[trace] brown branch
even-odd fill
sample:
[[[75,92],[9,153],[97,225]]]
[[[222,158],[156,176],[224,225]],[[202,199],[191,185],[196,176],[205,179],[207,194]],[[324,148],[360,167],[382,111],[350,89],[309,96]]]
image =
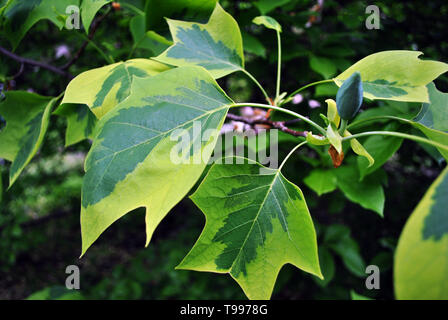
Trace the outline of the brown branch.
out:
[[[88,35],[88,40],[85,41],[74,55],[71,60],[70,60],[60,68],[64,70],[67,69],[77,61],[80,57],[84,51],[88,44],[93,38],[98,28],[101,23],[111,11],[111,7],[109,7],[105,13],[101,16],[97,18],[93,24],[92,23],[91,29]]]
[[[297,137],[299,136],[306,137],[306,133],[303,131],[298,131],[288,128],[287,125],[293,124],[300,121],[295,119],[288,121],[272,121],[268,119],[263,117],[252,119],[246,117],[240,116],[234,114],[228,113],[226,117],[229,120],[237,121],[245,123],[253,126],[257,124],[263,124],[282,131],[286,133]]]
[[[49,64],[42,62],[19,56],[15,54],[0,46],[0,53],[12,59],[21,63],[22,64],[26,64],[35,66],[43,68],[53,72],[71,79],[73,76],[69,73],[59,68]]]

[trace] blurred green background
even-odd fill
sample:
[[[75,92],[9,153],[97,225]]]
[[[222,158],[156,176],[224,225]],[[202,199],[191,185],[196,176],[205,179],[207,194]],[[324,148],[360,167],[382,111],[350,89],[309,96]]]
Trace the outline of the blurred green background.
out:
[[[81,249],[79,218],[84,156],[90,146],[88,140],[64,149],[65,119],[53,116],[44,146],[13,187],[3,194],[0,210],[0,299],[23,299],[27,297],[45,299],[63,298],[76,299],[245,299],[243,292],[229,276],[174,269],[192,246],[199,235],[205,222],[203,215],[188,198],[180,202],[159,226],[149,247],[145,249],[144,210],[137,210],[126,215],[107,230],[82,259],[78,259]],[[289,92],[308,83],[332,77],[366,55],[383,50],[418,50],[424,52],[426,58],[448,62],[448,30],[446,26],[448,7],[446,0],[411,1],[375,1],[381,12],[381,30],[368,30],[365,26],[367,1],[323,1],[323,7],[316,11],[317,1],[295,0],[262,0],[258,1],[220,1],[221,5],[236,18],[243,34],[247,67],[270,92],[274,92],[276,71],[276,33],[251,24],[252,19],[262,13],[272,16],[283,25],[282,41],[284,57],[282,89]],[[272,299],[350,299],[352,291],[376,299],[393,299],[392,271],[393,255],[397,240],[407,218],[443,166],[437,155],[412,142],[405,141],[399,151],[384,165],[386,201],[383,218],[347,200],[342,192],[336,191],[319,197],[302,182],[318,157],[314,151],[292,158],[284,174],[304,191],[317,230],[321,263],[327,280],[321,281],[289,265],[282,268]],[[148,44],[136,44],[129,26],[135,15],[132,6],[144,10],[144,0],[123,1],[121,10],[113,11],[101,24],[92,41],[117,61],[129,58],[155,56],[159,49]],[[62,66],[69,57],[55,57],[57,49],[66,46],[72,55],[83,42],[83,30],[59,30],[49,22],[44,21],[35,25],[22,41],[15,53],[22,56]],[[20,64],[0,55],[0,82],[14,90],[31,90],[43,95],[59,95],[69,81],[49,71],[27,66],[25,71],[13,81],[6,79],[18,71]],[[335,95],[336,89],[333,85],[326,85],[304,92],[302,103],[287,106],[312,118],[325,111],[324,100]],[[260,91],[242,74],[234,74],[218,81],[235,101],[263,101]],[[108,64],[92,45],[88,45],[83,55],[69,70],[73,74]],[[81,271],[81,290],[68,292],[64,289],[66,265],[77,264]],[[377,264],[381,271],[381,290],[365,290],[365,265]],[[443,75],[436,82],[440,91],[448,91],[448,77]],[[8,179],[7,164],[1,162],[0,167],[4,190]],[[295,144],[284,137],[280,150],[282,156]],[[322,103],[322,108],[311,109],[307,103],[312,99]],[[157,26],[160,33],[167,34],[166,23]],[[0,39],[2,46],[9,47],[6,39]],[[376,104],[365,104],[370,108],[376,108]],[[97,14],[105,13],[106,6]],[[419,106],[407,105],[411,109]]]

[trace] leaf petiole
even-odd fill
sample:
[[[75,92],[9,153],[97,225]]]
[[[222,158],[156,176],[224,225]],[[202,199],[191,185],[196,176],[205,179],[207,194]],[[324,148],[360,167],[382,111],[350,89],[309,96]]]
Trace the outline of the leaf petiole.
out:
[[[279,173],[280,171],[286,162],[293,153],[302,146],[308,143],[306,142],[308,141],[304,141],[294,147],[288,154],[284,159],[278,169]]]
[[[230,105],[230,108],[235,107],[240,107],[247,106],[260,108],[277,110],[278,111],[291,115],[297,118],[299,118],[305,122],[306,122],[317,129],[321,134],[326,135],[326,130],[316,123],[308,118],[295,112],[281,107],[263,104],[253,103],[237,103]]]
[[[346,137],[343,138],[342,141],[346,141],[357,138],[367,136],[377,135],[392,136],[399,137],[405,139],[413,140],[414,141],[428,144],[438,148],[440,148],[448,151],[448,146],[439,143],[419,136],[416,136],[399,132],[385,131],[369,131],[365,132],[354,134],[350,136]]]
[[[280,31],[276,29],[278,48],[278,55],[277,74],[276,93],[276,101],[280,94],[280,90],[281,72],[281,58],[282,54],[281,45],[281,40]]]
[[[286,103],[292,100],[293,96],[309,87],[325,83],[333,82],[333,79],[326,79],[328,80],[323,80],[311,83],[304,86],[296,90],[290,94],[285,98],[284,103]]]
[[[270,102],[270,98],[265,90],[262,85],[258,82],[256,78],[245,69],[239,69],[244,73],[259,87],[266,99],[266,101]]]

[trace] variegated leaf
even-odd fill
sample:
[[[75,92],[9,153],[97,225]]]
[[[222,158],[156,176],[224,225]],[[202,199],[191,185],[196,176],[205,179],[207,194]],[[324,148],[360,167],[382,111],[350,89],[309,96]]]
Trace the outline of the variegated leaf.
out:
[[[448,225],[448,167],[441,174],[428,190],[406,223],[399,240],[395,255],[394,272],[394,280],[396,298],[409,300],[420,299],[448,299]]]
[[[303,195],[300,189],[285,178],[279,170],[269,169],[245,159],[247,164],[214,164],[196,192],[190,197],[203,212],[206,218],[206,222],[203,232],[192,249],[177,268],[230,274],[238,283],[250,299],[270,299],[278,273],[284,264],[289,263],[305,271],[322,278],[319,263],[315,230]]]
[[[175,66],[196,65],[206,68],[216,79],[244,68],[244,59],[242,43],[242,37],[237,23],[232,16],[223,10],[221,6],[217,4],[207,24],[174,20],[167,19],[174,42],[175,43],[155,59],[161,62]]]
[[[414,102],[429,102],[429,97],[426,85],[431,82],[440,75],[448,71],[448,64],[436,61],[422,60],[417,58],[423,53],[415,51],[396,50],[394,51],[384,51],[367,56],[350,67],[332,80],[339,86],[356,71],[360,71],[364,93],[364,97],[372,100],[377,99]]]
[[[24,91],[10,91],[5,94],[5,100],[0,103],[0,114],[6,121],[6,127],[0,133],[0,157],[12,161],[10,172],[10,186],[14,183],[24,168],[31,160],[38,150],[42,142],[48,126],[50,114],[52,109],[60,98],[46,97]]]
[[[52,21],[60,30],[65,26],[67,15],[67,7],[72,6],[79,7],[79,0],[24,0],[20,1],[9,1],[3,13],[5,18],[4,27],[4,33],[15,49],[29,29],[41,20],[46,19]]]
[[[68,85],[66,89],[62,104],[68,103],[75,104],[87,104],[98,119],[102,117],[120,102],[124,100],[129,95],[131,86],[133,81],[133,77],[143,77],[152,76],[169,69],[169,67],[165,65],[155,61],[147,59],[133,59],[123,62],[121,62],[90,70],[82,73],[72,80]]]
[[[82,193],[81,223],[82,235],[82,253],[84,253],[106,228],[129,211],[141,207],[146,207],[147,245],[156,227],[174,205],[182,199],[199,178],[204,169],[214,147],[220,129],[225,119],[229,106],[232,102],[221,89],[206,70],[200,67],[180,67],[160,74],[153,77],[135,78],[132,84],[129,97],[117,106],[101,119],[96,130],[97,134],[85,164],[86,173],[83,184]],[[175,136],[182,128],[189,137],[185,148],[181,148]]]
[[[54,114],[65,117],[67,120],[67,127],[65,137],[65,146],[67,147],[74,144],[86,139],[92,139],[93,137],[94,129],[97,122],[97,118],[95,116],[91,111],[87,105],[79,104],[62,104],[54,113]]]

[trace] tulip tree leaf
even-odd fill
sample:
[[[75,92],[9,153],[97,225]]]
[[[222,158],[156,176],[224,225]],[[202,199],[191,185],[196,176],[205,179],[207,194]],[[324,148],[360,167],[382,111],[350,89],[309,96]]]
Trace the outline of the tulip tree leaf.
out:
[[[35,24],[41,20],[47,19],[54,23],[61,30],[65,25],[67,15],[66,10],[68,6],[72,5],[79,6],[79,0],[60,0],[56,1],[52,0],[26,0],[24,1],[13,1],[5,7],[3,14],[5,20],[2,28],[5,32],[4,33],[15,49],[27,32]]]
[[[383,188],[378,178],[380,176],[373,175],[367,176],[361,182],[357,168],[352,165],[350,166],[340,167],[333,170],[333,171],[337,178],[337,186],[345,195],[349,200],[360,205],[364,208],[375,212],[382,216],[383,216],[385,197]]]
[[[77,143],[83,140],[88,139],[92,139],[95,125],[96,125],[97,119],[93,113],[92,113],[87,105],[79,104],[63,104],[53,113],[65,117],[67,120],[67,126],[65,138],[65,145],[66,147]]]
[[[394,278],[395,294],[398,299],[430,299],[439,299],[444,300],[448,299],[448,275],[446,271],[448,267],[448,183],[448,168],[445,169],[428,190],[408,220],[401,234],[395,256],[394,271]]]
[[[258,25],[262,25],[269,29],[276,30],[274,31],[282,32],[282,28],[280,24],[273,18],[269,16],[258,16],[254,18],[252,22]]]
[[[414,120],[412,124],[430,139],[448,146],[448,93],[444,93],[437,90],[434,83],[428,84],[428,88],[430,99],[430,103],[424,103],[420,112]],[[439,151],[447,161],[448,159],[448,153],[445,149],[438,148]]]
[[[145,15],[137,15],[130,20],[130,29],[131,33],[134,43],[134,48],[140,48],[145,49],[151,51],[152,55],[157,55],[161,53],[169,47],[172,43],[171,41],[153,31],[146,31],[145,24]]]
[[[0,157],[12,161],[10,172],[10,186],[14,183],[24,168],[31,160],[38,150],[42,142],[47,129],[52,108],[60,98],[46,97],[24,91],[10,91],[5,94],[6,98],[0,104],[0,114],[6,121],[6,126],[0,133]]]
[[[102,7],[108,3],[112,2],[112,0],[82,0],[81,6],[80,11],[81,9],[81,14],[82,22],[86,32],[87,34],[89,31],[90,26],[96,14]]]
[[[206,218],[205,228],[194,246],[177,268],[230,274],[238,283],[250,299],[270,299],[278,273],[284,264],[290,263],[303,270],[322,278],[319,265],[315,230],[303,195],[300,189],[285,178],[279,170],[268,169],[257,163],[250,162],[244,164],[214,164],[196,192],[191,197],[194,202],[203,212]]]
[[[280,6],[282,6],[290,2],[292,0],[259,0],[254,3],[254,5],[258,8],[262,15],[264,15],[271,11]]]
[[[364,157],[359,157],[357,160],[358,167],[360,172],[360,179],[362,180],[366,176],[374,172],[385,164],[398,150],[401,146],[403,139],[398,137],[384,136],[370,136],[364,140],[363,144],[364,148],[368,151],[375,161],[371,166],[368,159]],[[400,126],[396,123],[392,123],[387,125],[384,129],[386,131],[397,131]]]
[[[62,103],[85,104],[89,106],[94,114],[99,119],[119,103],[128,97],[133,80],[133,76],[142,77],[152,76],[169,69],[169,67],[165,65],[155,61],[147,59],[133,59],[123,62],[121,62],[83,72],[71,81],[67,86]]]
[[[175,43],[155,59],[161,62],[175,66],[196,65],[206,68],[215,78],[219,78],[244,68],[244,61],[242,41],[242,37],[237,23],[232,16],[223,10],[219,4],[217,4],[207,24],[194,23],[167,19],[174,42]]]
[[[156,227],[174,205],[182,199],[199,178],[207,163],[215,144],[220,129],[225,119],[231,101],[217,84],[206,70],[200,67],[183,67],[164,72],[154,77],[134,78],[129,97],[117,106],[98,122],[93,145],[86,159],[86,174],[83,181],[81,214],[82,248],[83,254],[107,227],[129,211],[141,207],[146,207],[146,228],[148,244]],[[172,136],[182,130],[190,136],[187,146],[181,151],[178,140]],[[210,132],[209,137],[197,135],[206,131]],[[180,152],[183,156],[185,161],[178,161]]]
[[[320,196],[325,193],[329,193],[335,190],[337,186],[337,179],[332,170],[314,169],[304,180],[305,184],[314,191]]]
[[[164,17],[179,19],[186,21],[196,21],[205,22],[212,12],[216,5],[217,0],[147,0],[145,8],[146,24],[146,30],[151,30],[160,29],[160,26],[164,24]]]
[[[417,58],[423,53],[415,51],[396,50],[392,51],[384,51],[367,56],[350,67],[332,80],[339,86],[356,71],[360,71],[364,93],[364,97],[372,100],[377,99],[401,101],[414,102],[429,102],[429,97],[426,85],[431,82],[440,75],[448,71],[448,64],[436,61],[422,60]]]

